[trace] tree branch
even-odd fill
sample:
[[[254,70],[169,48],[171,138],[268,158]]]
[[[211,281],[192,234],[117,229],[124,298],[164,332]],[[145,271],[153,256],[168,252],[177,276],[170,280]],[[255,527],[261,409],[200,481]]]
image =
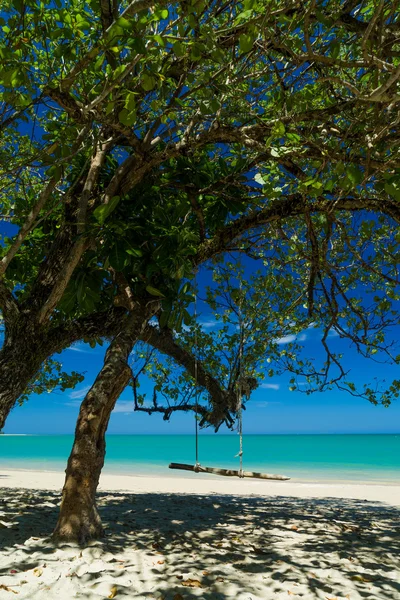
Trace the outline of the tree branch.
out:
[[[40,195],[38,201],[33,207],[24,223],[19,230],[15,240],[5,255],[0,262],[0,277],[4,274],[9,264],[16,254],[27,236],[32,229],[38,215],[47,202],[55,188],[61,176],[54,176],[50,179]]]
[[[235,239],[244,233],[260,226],[280,221],[294,216],[303,215],[307,212],[312,213],[328,212],[333,211],[338,212],[373,211],[379,214],[384,214],[400,224],[400,204],[390,200],[383,201],[373,198],[364,198],[358,197],[333,200],[321,198],[313,203],[307,203],[299,193],[293,195],[275,200],[263,209],[254,211],[229,223],[218,231],[213,238],[209,239],[202,244],[198,252],[193,259],[194,264],[198,265],[219,254]]]
[[[51,313],[58,303],[61,298],[76,267],[82,255],[88,247],[89,241],[84,235],[88,202],[97,181],[108,151],[111,146],[111,142],[102,143],[92,159],[90,168],[80,197],[77,216],[77,232],[79,237],[72,247],[69,253],[56,276],[52,288],[48,297],[40,309],[38,315],[38,320],[41,324],[48,319]]]
[[[229,424],[233,424],[233,418],[228,411],[236,408],[237,400],[236,396],[233,392],[222,389],[217,380],[206,371],[201,361],[197,361],[197,375],[196,379],[198,384],[209,392],[212,411],[207,411],[207,415],[202,417],[217,428],[225,420]],[[171,357],[189,373],[192,377],[196,377],[196,357],[185,349],[181,347],[173,337],[170,329],[158,329],[153,326],[148,325],[144,330],[141,336],[142,341],[149,344],[161,352]]]
[[[0,278],[0,308],[2,312],[6,327],[7,327],[8,323],[12,323],[16,319],[17,319],[20,313],[18,302],[15,299],[3,280]]]

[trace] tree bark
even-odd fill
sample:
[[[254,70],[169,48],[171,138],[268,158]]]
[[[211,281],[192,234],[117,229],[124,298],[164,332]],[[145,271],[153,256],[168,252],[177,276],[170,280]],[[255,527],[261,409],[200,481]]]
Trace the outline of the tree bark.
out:
[[[28,377],[19,370],[19,365],[20,363],[15,360],[15,353],[8,355],[3,348],[0,352],[0,432],[3,428],[7,417],[14,406],[18,398],[23,392],[30,380],[30,377]]]
[[[93,339],[101,337],[111,337],[117,334],[126,315],[126,309],[113,307],[109,310],[97,313],[89,317],[84,317],[50,329],[36,326],[32,319],[27,320],[22,317],[16,318],[13,322],[11,327],[6,328],[6,334],[4,343],[0,353],[0,430],[4,427],[7,417],[17,401],[28,385],[35,377],[43,362],[55,353],[60,352],[74,343],[82,339]]]
[[[40,335],[32,337],[27,328],[22,327],[14,331],[12,335],[6,335],[3,347],[0,351],[0,430],[4,427],[5,421],[17,400],[24,391],[30,381],[34,378],[42,363],[48,356],[46,345]]]
[[[139,313],[134,317],[126,331],[118,335],[111,344],[106,354],[103,366],[92,387],[82,403],[76,427],[74,444],[68,461],[59,517],[53,536],[55,540],[75,542],[84,545],[92,539],[97,539],[103,535],[103,529],[95,501],[95,495],[104,461],[106,449],[105,435],[111,413],[119,396],[126,386],[131,376],[131,370],[126,362],[135,343],[146,324],[149,316]]]

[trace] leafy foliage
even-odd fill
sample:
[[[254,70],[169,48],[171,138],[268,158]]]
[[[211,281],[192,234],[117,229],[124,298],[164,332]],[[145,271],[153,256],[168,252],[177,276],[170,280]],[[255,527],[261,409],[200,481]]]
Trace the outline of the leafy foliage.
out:
[[[263,352],[291,371],[308,379],[312,390],[347,382],[347,370],[328,346],[329,331],[351,340],[367,358],[399,362],[386,331],[398,324],[399,184],[400,171],[398,118],[400,66],[399,16],[392,3],[334,1],[325,3],[248,0],[223,3],[201,0],[119,3],[113,15],[98,1],[41,2],[8,0],[2,9],[0,51],[0,200],[2,217],[18,227],[18,235],[3,240],[0,274],[0,298],[7,331],[28,321],[48,335],[119,306],[131,311],[135,301],[160,302],[159,326],[177,331],[180,343],[187,347],[196,330],[190,311],[195,270],[223,255],[208,301],[223,325],[215,336],[198,330],[207,366],[228,388],[238,381],[231,364],[239,341],[234,326],[238,298],[243,294],[246,369],[250,378],[263,372]],[[283,356],[272,340],[312,324],[323,331],[324,363],[316,366],[296,348]],[[235,267],[238,253],[259,262],[261,272],[249,281]],[[229,302],[222,315],[218,299],[227,284]],[[94,343],[104,335],[100,328],[85,334]],[[365,393],[371,401],[377,401],[378,393],[369,385]],[[220,361],[227,347],[230,359]]]
[[[23,394],[18,399],[19,404],[21,405],[28,400],[31,394],[36,394],[51,393],[58,389],[62,392],[68,389],[74,388],[76,385],[84,380],[84,374],[74,371],[68,373],[62,370],[62,365],[60,362],[53,359],[47,359],[43,364],[35,379],[30,383]]]

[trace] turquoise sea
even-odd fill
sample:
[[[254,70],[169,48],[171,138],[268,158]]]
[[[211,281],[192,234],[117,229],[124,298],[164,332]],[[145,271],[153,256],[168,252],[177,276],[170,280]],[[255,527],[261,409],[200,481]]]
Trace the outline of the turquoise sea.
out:
[[[351,480],[390,483],[400,483],[400,434],[382,435],[249,435],[244,438],[244,469],[285,474],[296,480],[314,481],[323,480]],[[184,435],[109,435],[107,439],[107,453],[104,472],[137,475],[154,474],[160,476],[194,476],[189,473],[168,470],[169,461],[194,463],[195,447],[194,436]],[[0,435],[0,468],[55,470],[64,470],[73,439],[71,435],[48,436],[36,435]],[[238,451],[238,437],[234,435],[203,435],[199,439],[200,462],[205,466],[215,466],[231,468],[238,468],[238,458],[234,458]]]
[[[285,474],[296,480],[314,481],[319,480],[350,480],[392,483],[400,483],[400,434],[388,435],[249,435],[244,437],[244,469]],[[172,471],[168,469],[169,462],[181,462],[194,463],[195,457],[194,435],[109,435],[107,439],[107,453],[104,472],[136,475],[155,474],[161,476],[193,476],[181,471]],[[73,439],[73,435],[0,435],[0,468],[27,469],[37,469],[49,471],[64,470]],[[237,435],[200,435],[199,442],[200,462],[205,466],[215,466],[231,468],[239,468],[237,455],[239,442]]]

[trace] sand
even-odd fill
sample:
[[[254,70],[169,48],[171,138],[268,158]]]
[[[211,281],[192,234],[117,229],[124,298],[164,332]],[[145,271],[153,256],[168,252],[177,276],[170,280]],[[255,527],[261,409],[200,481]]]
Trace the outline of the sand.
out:
[[[67,544],[56,547],[47,536],[56,522],[63,473],[53,473],[0,470],[0,598],[39,600],[80,598],[99,600],[107,598],[183,600],[198,598],[213,600],[235,599],[240,600],[298,599],[345,600],[400,599],[400,486],[333,483],[272,482],[208,478],[197,475],[161,478],[103,475],[99,495],[99,507],[107,535],[103,540],[83,549]]]

